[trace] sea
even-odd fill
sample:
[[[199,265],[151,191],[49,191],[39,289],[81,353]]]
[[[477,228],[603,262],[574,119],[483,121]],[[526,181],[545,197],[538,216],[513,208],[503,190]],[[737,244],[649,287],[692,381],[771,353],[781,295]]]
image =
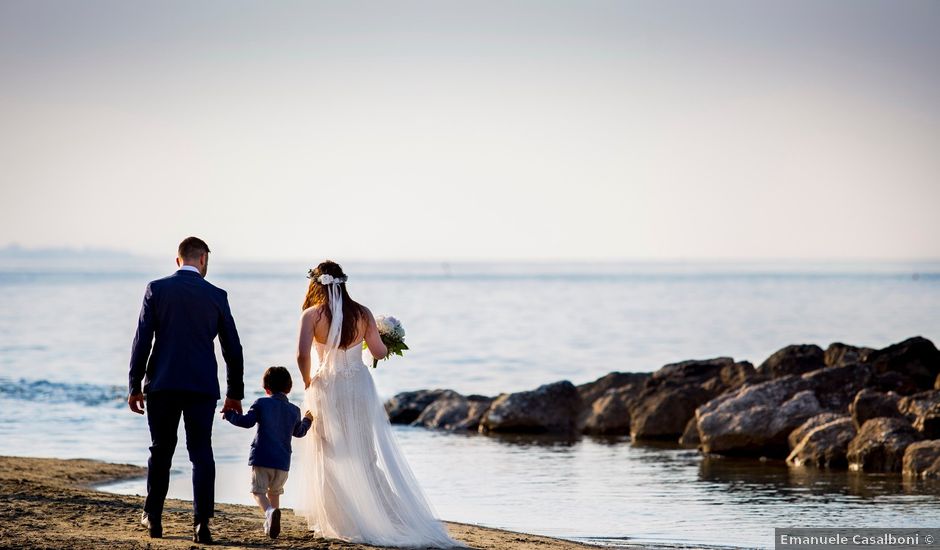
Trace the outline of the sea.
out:
[[[489,395],[524,390],[565,379],[580,385],[612,371],[649,372],[676,361],[727,356],[757,364],[787,344],[841,342],[878,348],[919,334],[940,344],[940,262],[541,262],[347,262],[350,295],[376,312],[403,320],[409,352],[381,363],[372,373],[383,398],[408,390],[438,388]],[[775,527],[940,527],[940,483],[907,480],[898,475],[790,468],[778,460],[710,458],[672,444],[633,444],[628,437],[560,439],[442,432],[398,425],[393,429],[436,514],[444,519],[608,545],[640,544],[666,548],[770,548]],[[145,418],[129,412],[125,403],[128,360],[145,283],[174,272],[173,258],[16,256],[0,258],[0,454],[91,459],[146,465],[149,441]],[[213,257],[207,280],[227,290],[245,351],[246,404],[261,394],[261,373],[270,365],[284,365],[296,373],[295,348],[308,267],[302,262],[227,262]],[[214,431],[218,501],[251,504],[247,459],[252,433],[217,420]],[[190,468],[182,438],[174,460],[170,497],[191,499]],[[102,487],[116,493],[145,494],[145,481],[136,479]],[[290,481],[282,505],[297,502]]]

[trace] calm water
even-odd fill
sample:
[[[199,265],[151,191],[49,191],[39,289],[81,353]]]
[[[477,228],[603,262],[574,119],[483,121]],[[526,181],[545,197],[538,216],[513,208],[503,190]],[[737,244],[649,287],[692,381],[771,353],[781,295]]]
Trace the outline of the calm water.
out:
[[[648,264],[553,265],[471,264],[348,265],[350,293],[378,313],[394,314],[404,320],[412,350],[405,358],[382,363],[374,375],[382,394],[433,386],[486,394],[525,389],[565,377],[579,384],[614,370],[651,371],[670,361],[726,355],[758,363],[785,343],[843,341],[877,348],[918,333],[940,343],[940,265]],[[666,447],[632,445],[625,439],[548,440],[451,434],[401,427],[395,430],[438,515],[446,519],[616,544],[621,541],[699,545],[771,546],[773,526],[940,526],[940,486],[885,476],[791,470],[780,464],[725,459],[705,460],[696,452]],[[91,458],[145,464],[148,441],[145,420],[126,411],[122,402],[129,350],[144,284],[169,270],[149,262],[88,266],[7,262],[0,269],[0,454]],[[262,370],[272,364],[292,365],[299,307],[306,287],[305,266],[228,264],[214,260],[209,280],[227,289],[246,350],[246,386],[258,386]],[[217,422],[213,439],[219,466],[218,499],[248,504],[246,455],[252,432]],[[189,499],[188,464],[183,446],[177,452],[171,495]],[[118,492],[143,493],[143,483],[137,480],[111,487]],[[289,484],[285,504],[293,502]]]

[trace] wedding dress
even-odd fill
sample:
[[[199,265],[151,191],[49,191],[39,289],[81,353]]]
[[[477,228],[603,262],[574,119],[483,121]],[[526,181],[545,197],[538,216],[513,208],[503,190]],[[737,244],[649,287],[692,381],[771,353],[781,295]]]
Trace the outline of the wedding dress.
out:
[[[344,349],[338,347],[342,323],[342,296],[337,285],[329,285],[332,320],[326,345],[315,342],[320,363],[313,382],[305,392],[305,405],[315,416],[313,428],[301,441],[302,480],[301,503],[297,512],[306,518],[309,528],[326,537],[381,546],[442,547],[463,546],[449,536],[443,523],[435,519],[430,507],[394,438],[386,412],[378,395],[369,369],[363,361],[362,340]]]

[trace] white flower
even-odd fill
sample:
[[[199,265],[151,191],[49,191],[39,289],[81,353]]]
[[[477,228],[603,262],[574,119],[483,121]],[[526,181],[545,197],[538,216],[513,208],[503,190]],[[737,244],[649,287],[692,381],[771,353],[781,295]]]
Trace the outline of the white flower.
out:
[[[405,331],[400,321],[394,317],[390,316],[378,316],[376,319],[377,328],[380,334],[391,336],[398,340],[403,340],[405,335]]]
[[[332,275],[328,274],[321,274],[318,278],[318,282],[322,285],[328,285],[333,283],[334,282],[334,278]]]

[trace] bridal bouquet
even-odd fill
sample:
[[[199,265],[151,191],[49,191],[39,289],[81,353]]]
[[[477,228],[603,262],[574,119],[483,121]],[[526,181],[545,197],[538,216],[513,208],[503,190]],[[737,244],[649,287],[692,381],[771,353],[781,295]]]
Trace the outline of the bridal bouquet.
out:
[[[408,350],[408,346],[404,343],[405,331],[400,321],[394,317],[390,316],[378,316],[376,319],[377,328],[383,343],[388,348],[389,356],[393,354],[403,357],[403,351]],[[378,359],[373,359],[373,368],[377,367]],[[367,348],[365,341],[362,347]]]

